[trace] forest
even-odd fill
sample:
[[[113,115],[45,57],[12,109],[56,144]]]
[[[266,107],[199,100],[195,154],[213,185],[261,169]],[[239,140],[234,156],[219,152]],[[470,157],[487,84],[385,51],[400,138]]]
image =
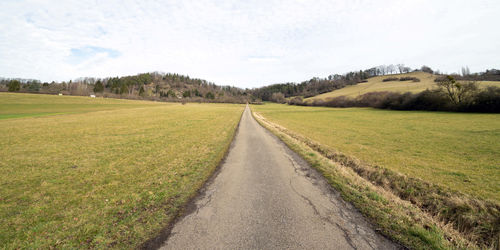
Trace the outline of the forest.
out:
[[[88,77],[80,78],[66,82],[42,82],[38,80],[28,79],[14,79],[0,78],[0,91],[51,94],[75,95],[84,96],[93,95],[113,98],[136,99],[179,102],[215,102],[238,103],[247,103],[249,95],[248,92],[240,88],[229,86],[220,86],[208,81],[179,74],[154,72],[152,73],[145,73],[131,76],[100,78]]]

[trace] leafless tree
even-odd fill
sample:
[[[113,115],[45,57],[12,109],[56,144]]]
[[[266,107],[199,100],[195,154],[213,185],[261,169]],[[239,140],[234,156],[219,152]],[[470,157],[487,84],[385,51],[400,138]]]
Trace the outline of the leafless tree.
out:
[[[392,74],[396,71],[396,67],[392,64],[388,65],[390,66],[387,66],[387,71],[391,73],[389,74]]]
[[[271,100],[278,103],[285,103],[286,101],[285,96],[280,92],[276,92],[278,93],[273,93],[271,97]]]
[[[478,85],[474,82],[462,83],[458,82],[451,76],[447,76],[445,81],[436,82],[438,86],[443,89],[451,101],[455,104],[460,104],[468,101],[473,94],[478,90]]]
[[[464,66],[466,67],[462,67],[461,70],[462,76],[466,76],[470,75],[470,68],[469,70],[468,66]]]
[[[397,64],[397,68],[398,68],[400,74],[404,73],[405,65],[403,64]]]

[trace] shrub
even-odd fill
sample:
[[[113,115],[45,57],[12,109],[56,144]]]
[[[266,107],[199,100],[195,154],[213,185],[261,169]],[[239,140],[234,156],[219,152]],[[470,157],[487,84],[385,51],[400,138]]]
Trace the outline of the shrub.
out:
[[[384,91],[386,92],[372,92],[366,93],[356,98],[356,106],[363,107],[372,107],[376,108],[380,106],[382,101],[387,97],[387,95],[391,94],[391,92]]]
[[[382,80],[384,82],[393,81],[397,81],[400,79],[396,77],[389,77],[387,78],[386,78]]]
[[[310,104],[313,106],[325,106],[325,101],[324,101],[320,99],[314,99],[312,103]]]
[[[408,77],[402,77],[398,80],[403,81],[407,81],[420,82],[420,79],[416,77],[412,77],[406,76]]]
[[[271,97],[271,101],[279,103],[286,103],[286,100],[284,94],[280,92],[276,92],[278,93],[273,93]]]
[[[354,99],[346,97],[347,96],[338,96],[340,97],[331,98],[324,102],[324,106],[331,107],[351,107],[356,106],[356,102]]]
[[[304,105],[302,97],[298,96],[291,98],[288,103],[288,104],[293,105]]]
[[[500,113],[500,88],[498,87],[491,86],[479,92],[474,99],[471,105],[467,109],[466,111],[477,112]]]
[[[448,94],[444,89],[432,90],[427,90],[414,94],[409,92],[405,93],[387,92],[370,92],[354,98],[350,98],[345,96],[330,98],[325,101],[321,100],[315,100],[311,103],[304,103],[304,105],[335,107],[369,107],[382,109],[405,110],[449,111],[460,112],[477,112],[500,113],[500,88],[496,87],[488,87],[488,88],[467,96],[467,100],[459,103],[454,102],[450,99]],[[292,101],[290,104],[294,104]]]
[[[434,81],[434,82],[438,83],[439,82],[443,82],[447,81],[447,77],[445,76],[439,76],[435,78]]]

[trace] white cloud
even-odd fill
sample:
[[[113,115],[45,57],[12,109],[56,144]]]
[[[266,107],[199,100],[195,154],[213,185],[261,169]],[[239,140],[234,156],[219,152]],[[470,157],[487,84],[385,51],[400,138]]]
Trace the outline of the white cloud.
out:
[[[497,15],[500,11],[500,2],[487,0],[471,1],[391,0],[379,1],[349,0],[327,1],[224,1],[49,1],[37,0],[17,1],[3,0],[0,4],[0,76],[11,77],[38,78],[45,81],[56,80],[67,80],[82,76],[111,76],[153,71],[177,72],[206,79],[221,84],[230,84],[242,87],[252,87],[277,82],[306,80],[314,76],[321,76],[369,67],[381,64],[402,63],[415,67],[425,64],[448,72],[457,71],[462,65],[468,65],[474,72],[493,67],[500,68],[500,32],[496,32]],[[75,50],[86,54],[76,59]]]

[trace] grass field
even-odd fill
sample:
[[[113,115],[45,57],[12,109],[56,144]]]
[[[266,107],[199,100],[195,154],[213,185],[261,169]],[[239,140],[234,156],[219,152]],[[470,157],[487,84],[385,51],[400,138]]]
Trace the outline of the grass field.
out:
[[[437,76],[423,72],[410,72],[412,73],[380,76],[369,78],[367,82],[349,86],[330,92],[318,95],[310,98],[306,98],[305,101],[311,101],[315,99],[323,99],[341,96],[355,97],[370,92],[388,91],[395,92],[409,92],[416,93],[428,89],[432,89],[438,87],[434,81]],[[420,82],[404,81],[395,81],[383,82],[383,79],[391,77],[416,77],[420,79]],[[488,81],[477,82],[481,85],[479,86],[496,86],[500,87],[500,82]]]
[[[0,93],[0,147],[0,248],[134,248],[158,234],[177,213],[179,209],[198,189],[211,174],[223,156],[231,140],[244,107],[243,105],[209,104],[174,104],[80,97],[74,97]]]
[[[164,104],[153,102],[118,99],[93,98],[78,96],[60,96],[33,94],[11,93],[0,92],[0,120],[5,119],[23,117],[30,117],[51,115],[77,113],[108,110],[129,108],[148,107],[156,105],[164,105]]]
[[[427,181],[483,199],[489,199],[500,203],[500,159],[498,153],[500,149],[500,114],[473,114],[434,112],[392,111],[363,108],[336,109],[332,108],[291,106],[275,104],[264,105],[255,105],[251,108],[271,121],[281,125],[295,132],[329,147],[373,165],[378,165],[411,176],[417,177]]]

